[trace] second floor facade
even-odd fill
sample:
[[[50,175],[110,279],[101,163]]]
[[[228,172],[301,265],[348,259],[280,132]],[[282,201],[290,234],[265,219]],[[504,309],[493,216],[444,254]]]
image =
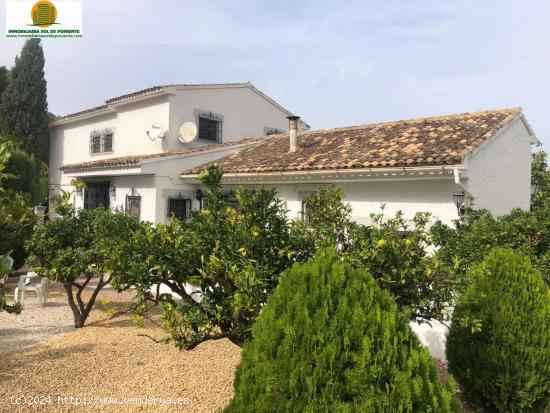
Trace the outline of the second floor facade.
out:
[[[175,85],[157,86],[108,100],[101,106],[54,119],[50,124],[50,169],[56,169],[68,164],[129,156],[182,151],[200,146],[231,142],[245,138],[267,136],[271,134],[287,132],[288,124],[286,117],[293,114],[247,82],[227,84]],[[181,124],[192,122],[196,127],[196,138],[184,144],[178,137]],[[302,122],[299,127],[305,131],[309,126]]]

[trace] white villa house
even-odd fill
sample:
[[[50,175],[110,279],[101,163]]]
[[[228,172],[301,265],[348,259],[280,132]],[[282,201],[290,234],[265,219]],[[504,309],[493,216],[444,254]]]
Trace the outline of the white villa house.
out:
[[[252,188],[263,185],[276,187],[280,198],[285,202],[290,218],[302,216],[304,198],[319,187],[331,184],[342,185],[355,221],[370,224],[370,213],[379,212],[381,204],[385,204],[387,216],[401,209],[407,219],[419,212],[430,212],[434,218],[449,224],[460,216],[465,207],[487,209],[497,216],[516,208],[530,209],[531,183],[531,145],[539,142],[519,108],[491,110],[315,131],[308,131],[309,126],[247,82],[234,84],[176,85],[154,87],[109,100],[102,106],[57,118],[51,124],[50,171],[50,191],[53,196],[62,188],[69,189],[72,177],[85,182],[88,189],[72,195],[77,208],[116,207],[149,222],[166,222],[172,214],[185,220],[191,209],[201,208],[204,189],[196,178],[212,162],[217,162],[224,170],[222,185],[228,193],[241,185]],[[435,357],[444,358],[445,327],[435,322],[433,330],[426,325],[413,327]]]
[[[342,185],[356,221],[369,225],[371,213],[380,211],[380,204],[385,204],[388,216],[401,209],[409,219],[417,212],[429,212],[437,219],[450,223],[459,216],[464,206],[487,209],[498,216],[518,207],[528,210],[530,203],[531,145],[538,142],[520,108],[501,109],[314,131],[308,131],[309,126],[247,82],[228,84],[173,85],[154,87],[108,100],[105,105],[58,118],[51,123],[50,172],[50,194],[55,195],[60,188],[69,189],[72,177],[86,182],[88,189],[74,195],[73,202],[77,208],[94,208],[98,206],[121,209],[142,219],[153,222],[166,222],[172,214],[184,219],[192,208],[201,208],[200,193],[205,191],[196,177],[211,162],[218,162],[224,170],[223,187],[229,192],[239,185],[254,187],[259,185],[276,186],[292,218],[301,215],[304,198],[318,187],[334,183]]]

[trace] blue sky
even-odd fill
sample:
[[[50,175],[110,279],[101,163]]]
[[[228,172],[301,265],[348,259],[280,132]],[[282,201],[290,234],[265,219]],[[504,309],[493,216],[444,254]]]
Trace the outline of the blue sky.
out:
[[[314,129],[511,106],[522,106],[528,120],[548,151],[550,144],[550,2],[546,0],[380,1],[220,1],[84,0],[84,37],[80,39],[44,39],[50,111],[60,115],[103,103],[108,98],[157,84],[250,81],[284,106],[303,117]],[[5,20],[1,17],[0,64],[11,66],[24,40],[3,38]],[[2,14],[5,0],[0,0]]]

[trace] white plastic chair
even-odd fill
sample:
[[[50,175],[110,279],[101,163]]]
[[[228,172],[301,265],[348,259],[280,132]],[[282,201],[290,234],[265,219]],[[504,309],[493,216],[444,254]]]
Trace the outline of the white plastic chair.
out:
[[[23,305],[25,298],[25,292],[34,292],[36,293],[41,307],[43,307],[47,300],[48,294],[48,280],[46,277],[42,277],[40,283],[34,284],[30,283],[31,279],[39,277],[35,272],[28,272],[27,274],[20,277],[18,286],[15,290],[14,295],[15,302],[21,302]]]

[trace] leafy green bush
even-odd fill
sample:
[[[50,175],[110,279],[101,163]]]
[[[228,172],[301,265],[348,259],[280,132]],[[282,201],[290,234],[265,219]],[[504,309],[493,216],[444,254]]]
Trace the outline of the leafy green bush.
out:
[[[6,165],[6,172],[10,173],[17,177],[17,178],[6,181],[6,188],[15,191],[27,194],[34,203],[38,203],[39,189],[39,179],[40,175],[39,166],[33,155],[29,154],[18,148],[14,147],[11,151],[11,156]]]
[[[456,288],[461,280],[453,272],[436,257],[430,255],[427,248],[431,243],[428,225],[430,221],[430,213],[417,213],[410,223],[401,212],[390,218],[384,218],[383,209],[381,213],[371,215],[373,224],[369,226],[355,225],[350,232],[350,248],[345,254],[355,268],[367,268],[380,287],[391,292],[400,308],[410,313],[411,319],[420,323],[434,319],[444,321],[448,318],[448,307],[453,301]]]
[[[11,250],[11,255],[14,260],[14,268],[17,269],[23,265],[27,256],[24,245],[26,241],[31,237],[37,218],[32,208],[28,207],[28,196],[11,191],[4,191],[0,193],[0,254]]]
[[[379,286],[391,292],[400,308],[410,313],[411,319],[420,323],[434,319],[444,321],[448,319],[448,307],[453,300],[456,289],[461,283],[461,277],[457,277],[448,265],[443,265],[440,259],[429,254],[427,247],[433,243],[429,228],[430,213],[419,213],[411,220],[407,220],[401,211],[388,218],[384,216],[384,205],[381,206],[381,212],[371,214],[372,225],[368,226],[357,224],[351,218],[351,208],[344,200],[344,193],[341,187],[332,185],[320,189],[305,199],[307,223],[300,225],[298,221],[293,227],[293,239],[300,240],[295,252],[295,257],[300,257],[302,261],[313,256],[317,249],[329,246],[336,248],[356,268],[366,268],[376,280]]]
[[[420,345],[408,323],[408,318],[401,314],[390,294],[378,288],[372,276],[365,270],[355,269],[338,259],[334,250],[320,252],[316,260],[303,264],[297,264],[282,276],[278,287],[270,298],[253,328],[253,339],[245,345],[241,362],[236,373],[235,396],[226,412],[439,412],[460,411],[452,392],[440,383],[437,369],[427,350]]]
[[[14,190],[22,179],[27,178],[21,178],[9,170],[9,166],[13,164],[14,155],[17,161],[19,155],[27,156],[24,152],[20,151],[14,143],[7,139],[0,137],[0,256],[9,252],[14,260],[14,268],[18,268],[24,263],[26,256],[24,248],[24,242],[29,238],[36,223],[36,216],[33,211],[29,206],[30,195],[22,192],[18,192]],[[21,172],[25,173],[24,168]]]
[[[510,249],[497,248],[491,252],[481,264],[471,272],[473,282],[461,298],[454,311],[453,321],[447,340],[447,354],[450,372],[456,377],[468,398],[481,407],[490,407],[502,412],[531,412],[543,411],[550,398],[550,296],[540,276],[540,272],[532,268],[529,259]]]
[[[343,202],[345,194],[341,186],[331,185],[325,188],[320,188],[304,200],[305,206],[305,212],[304,221],[306,221],[311,232],[312,243],[318,248],[332,246],[336,248],[340,251],[346,251],[349,247],[349,233],[351,228],[355,225],[351,219],[352,207],[347,203]]]
[[[434,243],[439,248],[437,255],[447,266],[454,269],[459,277],[465,275],[469,269],[481,262],[492,249],[499,246],[511,248],[529,257],[533,265],[540,270],[545,281],[550,287],[550,222],[550,208],[542,208],[532,212],[515,209],[509,214],[497,218],[493,217],[488,210],[470,211],[464,219],[455,222],[455,229],[439,222],[434,225],[431,230]]]

